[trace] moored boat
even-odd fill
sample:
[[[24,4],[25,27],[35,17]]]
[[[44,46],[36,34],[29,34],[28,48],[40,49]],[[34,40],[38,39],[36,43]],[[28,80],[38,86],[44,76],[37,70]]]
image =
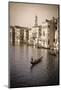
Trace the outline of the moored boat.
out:
[[[56,56],[56,54],[57,54],[55,50],[50,50],[49,54]]]

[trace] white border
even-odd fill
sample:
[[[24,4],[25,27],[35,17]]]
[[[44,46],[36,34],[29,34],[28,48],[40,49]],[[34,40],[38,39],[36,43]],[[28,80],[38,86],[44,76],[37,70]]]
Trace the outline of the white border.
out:
[[[0,90],[6,90],[8,89],[7,85],[8,87],[8,2],[9,0],[0,0]],[[19,1],[15,0],[10,0],[11,1],[24,2],[30,2],[34,3],[32,2],[39,3],[43,3],[56,4],[60,4],[60,9],[61,7],[61,0],[17,0]],[[60,86],[46,86],[42,87],[44,86],[40,87],[36,87],[38,88],[34,87],[28,88],[30,87],[26,88],[22,88],[21,89],[25,89],[28,90],[26,89],[32,90],[30,89],[35,90],[33,89],[38,90],[36,89],[40,90],[41,89],[46,90],[44,89],[49,90],[49,89],[52,90],[52,89],[59,90],[61,88],[61,84]],[[61,25],[61,21],[60,19],[60,23]],[[61,31],[60,34],[61,36]],[[61,61],[60,64],[61,66]],[[60,73],[61,75],[61,70]],[[60,45],[61,47],[61,44]],[[61,48],[60,49],[61,51]],[[60,80],[61,82],[61,79]],[[16,90],[17,88],[15,89]],[[18,88],[19,89],[21,88]]]

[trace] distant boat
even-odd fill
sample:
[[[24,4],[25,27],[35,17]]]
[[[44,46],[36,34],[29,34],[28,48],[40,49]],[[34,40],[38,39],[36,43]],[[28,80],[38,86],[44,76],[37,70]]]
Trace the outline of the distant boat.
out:
[[[31,58],[31,64],[33,65],[38,64],[42,59],[42,55],[41,57],[35,60],[32,59],[34,58]]]
[[[57,54],[55,50],[51,50],[50,49],[49,54],[56,56]]]
[[[37,48],[41,48],[42,46],[38,44],[36,46]]]
[[[39,46],[38,44],[37,48],[41,48],[40,44]]]

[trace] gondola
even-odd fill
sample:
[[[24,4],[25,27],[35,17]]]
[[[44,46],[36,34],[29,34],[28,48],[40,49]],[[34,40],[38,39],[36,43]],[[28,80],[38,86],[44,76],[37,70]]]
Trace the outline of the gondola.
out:
[[[34,58],[31,58],[31,64],[33,65],[38,64],[42,59],[42,55],[41,57],[35,60],[32,59]]]

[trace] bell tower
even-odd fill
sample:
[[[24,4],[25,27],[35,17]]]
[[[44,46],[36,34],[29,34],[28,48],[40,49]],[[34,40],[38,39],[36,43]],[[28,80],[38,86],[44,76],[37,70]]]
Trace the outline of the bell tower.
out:
[[[39,17],[35,16],[35,27],[38,26],[38,18]]]

